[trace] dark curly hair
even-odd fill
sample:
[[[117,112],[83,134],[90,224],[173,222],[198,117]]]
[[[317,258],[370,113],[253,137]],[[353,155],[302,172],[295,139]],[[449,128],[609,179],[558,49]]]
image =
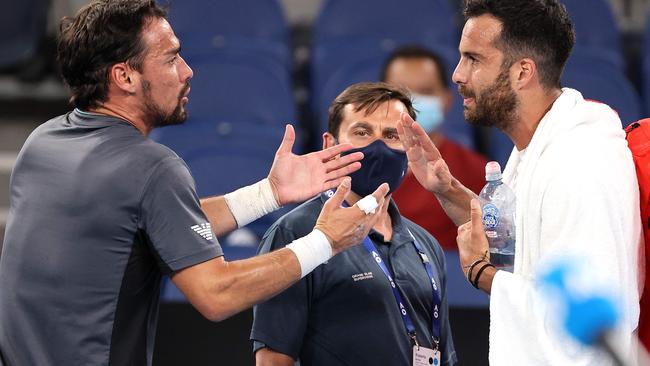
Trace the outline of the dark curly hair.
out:
[[[535,61],[540,77],[541,84],[546,87],[559,87],[562,72],[568,58],[575,43],[575,34],[573,24],[565,7],[557,0],[466,0],[464,11],[465,20],[487,14],[492,15],[502,23],[502,33],[495,46],[505,54],[504,65],[508,67],[520,58],[529,57]]]
[[[125,62],[136,71],[142,71],[145,51],[141,36],[143,29],[151,19],[167,17],[166,11],[157,5],[154,0],[95,0],[81,9],[74,18],[66,17],[61,22],[57,51],[57,57],[63,79],[70,89],[72,94],[70,101],[74,106],[83,110],[101,105],[107,98],[111,67],[116,63]]]

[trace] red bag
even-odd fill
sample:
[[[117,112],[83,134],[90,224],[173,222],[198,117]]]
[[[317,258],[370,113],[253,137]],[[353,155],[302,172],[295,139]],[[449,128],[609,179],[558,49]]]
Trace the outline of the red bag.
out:
[[[637,174],[640,192],[640,200],[642,221],[645,243],[645,266],[646,270],[644,290],[640,304],[640,315],[638,333],[639,338],[646,348],[650,350],[650,250],[650,118],[646,118],[631,124],[625,129],[627,136],[628,145],[632,153]]]

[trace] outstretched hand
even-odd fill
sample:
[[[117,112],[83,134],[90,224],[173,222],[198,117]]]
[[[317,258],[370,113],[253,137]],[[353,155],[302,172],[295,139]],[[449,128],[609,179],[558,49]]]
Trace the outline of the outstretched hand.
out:
[[[446,163],[443,159],[439,151],[426,133],[419,124],[412,119],[407,113],[402,113],[399,121],[397,125],[397,130],[401,141],[408,158],[409,166],[419,183],[426,189],[433,193],[444,193],[451,188],[452,176]]]
[[[339,186],[333,196],[325,203],[317,220],[315,228],[323,232],[329,239],[332,246],[332,253],[336,254],[354,245],[358,244],[367,236],[369,231],[376,223],[382,210],[384,205],[388,203],[385,196],[388,194],[389,188],[388,184],[384,183],[377,188],[372,194],[377,203],[377,208],[371,213],[366,214],[364,210],[356,204],[351,207],[342,207],[342,204],[351,189],[351,182],[350,178],[345,178]]]
[[[483,257],[487,254],[487,258],[489,261],[489,246],[482,221],[482,211],[478,199],[472,199],[470,203],[471,209],[470,220],[458,227],[457,243],[461,265],[464,268],[468,266],[473,262]]]
[[[269,181],[273,189],[276,199],[280,205],[302,202],[321,192],[337,187],[347,175],[357,170],[361,167],[359,160],[363,159],[363,153],[357,152],[336,158],[340,154],[352,148],[351,144],[340,144],[324,150],[303,155],[296,155],[291,151],[295,141],[295,131],[291,125],[287,123],[283,139],[275,155],[274,161],[268,176]]]

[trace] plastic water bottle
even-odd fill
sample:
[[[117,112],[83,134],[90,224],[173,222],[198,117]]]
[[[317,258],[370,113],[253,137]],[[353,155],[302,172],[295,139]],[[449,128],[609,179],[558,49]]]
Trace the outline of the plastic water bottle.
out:
[[[499,269],[512,272],[514,267],[515,245],[515,208],[516,200],[515,195],[511,188],[502,182],[502,177],[501,168],[498,162],[492,161],[487,163],[486,168],[486,179],[487,183],[481,191],[479,197],[483,212],[482,221],[489,244],[490,256],[490,261]]]

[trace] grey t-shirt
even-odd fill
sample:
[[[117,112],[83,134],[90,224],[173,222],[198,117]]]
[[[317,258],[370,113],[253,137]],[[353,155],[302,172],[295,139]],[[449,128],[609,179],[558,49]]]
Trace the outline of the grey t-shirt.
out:
[[[76,110],[46,122],[32,133],[21,150],[11,178],[11,205],[0,264],[0,352],[6,365],[151,365],[161,276],[222,255],[222,251],[200,206],[193,180],[184,162],[169,149],[148,139],[126,121]]]

